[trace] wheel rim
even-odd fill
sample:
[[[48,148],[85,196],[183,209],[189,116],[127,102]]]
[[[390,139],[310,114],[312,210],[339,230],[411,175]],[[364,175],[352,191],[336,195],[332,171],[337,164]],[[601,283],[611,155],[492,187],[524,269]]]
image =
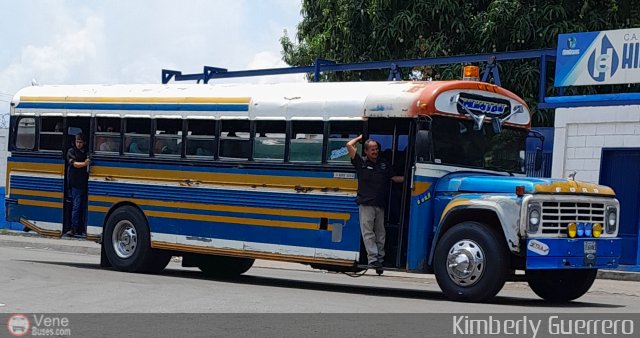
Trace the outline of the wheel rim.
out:
[[[453,282],[460,286],[470,286],[479,281],[484,271],[484,253],[481,247],[476,242],[466,239],[457,242],[450,248],[447,259],[447,273]]]
[[[115,251],[118,257],[125,259],[130,257],[134,254],[137,247],[137,233],[135,228],[133,224],[128,220],[120,220],[116,225],[113,232],[112,239],[112,244]]]

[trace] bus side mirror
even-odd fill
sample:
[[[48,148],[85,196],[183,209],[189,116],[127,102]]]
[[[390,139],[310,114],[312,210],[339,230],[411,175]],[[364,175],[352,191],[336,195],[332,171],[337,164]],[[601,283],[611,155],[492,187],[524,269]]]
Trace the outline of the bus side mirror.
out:
[[[543,154],[543,150],[538,147],[536,150],[534,160],[534,169],[535,171],[539,171],[542,167],[544,161]]]
[[[431,161],[431,142],[430,131],[426,130],[418,130],[416,140],[416,157],[418,161]]]

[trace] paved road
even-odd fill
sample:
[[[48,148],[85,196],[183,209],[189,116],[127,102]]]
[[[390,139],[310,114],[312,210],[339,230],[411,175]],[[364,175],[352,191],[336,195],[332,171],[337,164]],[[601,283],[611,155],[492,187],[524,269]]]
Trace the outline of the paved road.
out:
[[[344,275],[310,270],[301,265],[261,261],[244,276],[234,281],[207,279],[197,270],[184,268],[173,261],[162,275],[151,275],[124,273],[98,267],[99,256],[31,248],[6,246],[0,249],[0,312],[237,312],[264,313],[285,312],[289,313],[440,312],[490,312],[494,313],[573,312],[611,312],[640,313],[640,289],[637,282],[606,280],[597,280],[592,290],[578,301],[561,307],[547,305],[530,291],[525,283],[508,283],[492,304],[468,304],[452,302],[445,299],[432,276],[408,277],[403,274],[379,277],[372,275],[355,278]]]

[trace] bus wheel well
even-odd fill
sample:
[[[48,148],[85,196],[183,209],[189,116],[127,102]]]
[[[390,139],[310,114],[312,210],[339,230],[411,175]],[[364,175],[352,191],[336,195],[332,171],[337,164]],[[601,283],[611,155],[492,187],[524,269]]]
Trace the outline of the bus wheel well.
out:
[[[497,215],[494,211],[485,209],[463,209],[459,210],[454,210],[447,216],[442,224],[439,233],[439,237],[441,237],[451,228],[455,225],[464,222],[477,222],[485,224],[499,235],[498,237],[504,239],[504,236],[501,223]]]
[[[130,206],[137,209],[146,219],[146,216],[141,208],[137,205],[131,202],[126,201],[122,201],[117,203],[112,206],[106,215],[103,221],[103,233],[105,228],[105,227],[109,218],[113,212],[121,207],[126,206]]]

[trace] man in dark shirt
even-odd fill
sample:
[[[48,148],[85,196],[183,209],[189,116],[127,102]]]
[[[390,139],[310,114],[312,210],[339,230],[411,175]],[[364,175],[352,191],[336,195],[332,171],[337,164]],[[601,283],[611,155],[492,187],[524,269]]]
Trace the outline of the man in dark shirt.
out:
[[[72,210],[71,229],[64,235],[69,236],[84,235],[84,227],[82,223],[83,215],[82,205],[86,197],[88,176],[88,167],[91,162],[85,149],[85,141],[83,133],[80,133],[75,136],[75,145],[69,149],[67,153],[67,161],[69,165],[68,170],[68,182],[70,190],[70,194],[72,201]]]
[[[396,183],[404,183],[404,176],[394,176],[392,168],[384,159],[379,157],[380,147],[378,142],[370,139],[364,142],[364,157],[357,154],[356,144],[362,140],[362,134],[347,143],[347,149],[352,163],[357,171],[358,183],[357,202],[359,206],[359,214],[362,237],[367,253],[369,267],[378,268],[382,266],[384,256],[385,232],[385,216],[384,211],[387,204],[387,196],[390,180]]]

